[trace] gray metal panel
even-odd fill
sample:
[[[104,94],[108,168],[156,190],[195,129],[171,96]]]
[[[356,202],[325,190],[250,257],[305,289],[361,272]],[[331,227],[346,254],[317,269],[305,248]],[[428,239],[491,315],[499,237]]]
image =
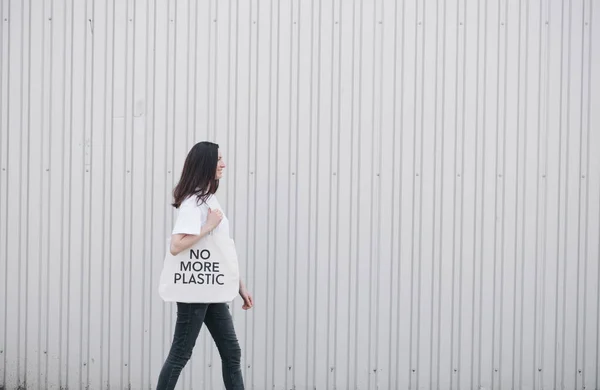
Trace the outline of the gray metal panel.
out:
[[[186,153],[197,140],[212,139],[222,146],[229,169],[218,193],[232,224],[242,271],[257,303],[247,314],[234,302],[233,315],[243,351],[243,370],[248,389],[546,388],[600,388],[600,153],[599,111],[600,103],[600,13],[592,0],[523,2],[344,0],[330,2],[306,1],[3,1],[0,8],[0,273],[0,384],[6,388],[153,388],[169,347],[176,315],[174,306],[162,303],[155,290],[174,213],[169,204]],[[221,388],[220,358],[207,331],[203,331],[179,388]]]

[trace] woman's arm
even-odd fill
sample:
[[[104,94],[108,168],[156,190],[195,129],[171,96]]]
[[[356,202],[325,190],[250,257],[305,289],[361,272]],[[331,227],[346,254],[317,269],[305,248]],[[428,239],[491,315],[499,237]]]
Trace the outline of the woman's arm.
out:
[[[223,218],[222,211],[209,209],[206,223],[202,227],[199,235],[185,234],[173,234],[171,238],[170,253],[174,256],[191,247],[217,227]]]

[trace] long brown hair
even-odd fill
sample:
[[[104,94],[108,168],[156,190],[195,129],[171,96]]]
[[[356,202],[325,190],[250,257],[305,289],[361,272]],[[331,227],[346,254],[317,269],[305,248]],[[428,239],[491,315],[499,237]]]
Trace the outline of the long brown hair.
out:
[[[183,168],[180,180],[174,189],[173,194],[174,200],[172,204],[177,209],[185,199],[193,195],[197,196],[197,202],[201,204],[207,200],[209,196],[213,194],[217,191],[219,184],[219,180],[215,179],[218,160],[218,153],[219,145],[211,142],[203,141],[194,145],[187,155]]]

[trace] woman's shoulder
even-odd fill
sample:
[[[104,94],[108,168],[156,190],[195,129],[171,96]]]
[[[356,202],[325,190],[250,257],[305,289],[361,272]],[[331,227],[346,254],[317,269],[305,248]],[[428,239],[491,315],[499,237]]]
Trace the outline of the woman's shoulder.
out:
[[[185,210],[198,209],[206,212],[209,208],[216,209],[221,209],[220,203],[214,194],[210,194],[204,201],[199,199],[195,194],[185,199],[181,204],[179,210]]]
[[[183,200],[180,206],[180,208],[202,208],[207,207],[207,202],[198,199],[197,195],[192,195]]]

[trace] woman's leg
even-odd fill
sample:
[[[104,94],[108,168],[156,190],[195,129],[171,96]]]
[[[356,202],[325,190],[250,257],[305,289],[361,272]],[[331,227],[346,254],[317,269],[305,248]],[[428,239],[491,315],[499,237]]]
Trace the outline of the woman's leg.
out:
[[[208,309],[204,321],[214,340],[219,351],[222,361],[222,371],[224,383],[227,390],[243,390],[244,387],[240,362],[241,360],[241,349],[234,329],[232,317],[227,304],[223,303],[211,304]]]
[[[177,381],[182,370],[190,358],[198,335],[207,312],[208,304],[190,303],[177,303],[177,320],[172,345],[168,356],[162,368],[158,381],[157,390],[171,390],[175,388]]]

